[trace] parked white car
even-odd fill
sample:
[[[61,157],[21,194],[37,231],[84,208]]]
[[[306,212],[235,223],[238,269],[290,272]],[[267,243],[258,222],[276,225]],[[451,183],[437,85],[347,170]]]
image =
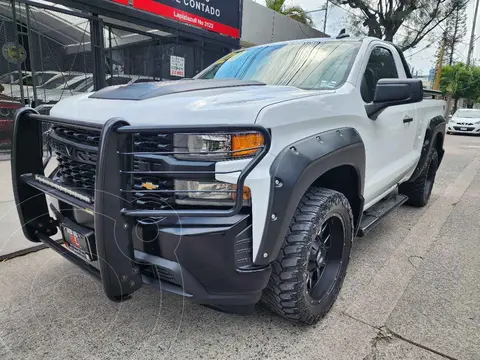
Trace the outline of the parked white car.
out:
[[[136,83],[146,82],[159,81],[159,79],[156,80],[151,77],[139,75],[130,75],[124,74],[122,75],[107,75],[106,80],[106,85],[109,86],[122,85],[126,85]],[[73,92],[80,93],[88,93],[94,91],[93,78],[94,77],[90,77],[86,82],[81,84],[80,86],[73,90]]]
[[[3,88],[2,94],[12,97],[12,92],[15,87],[12,90],[12,85],[18,83],[20,79],[20,75],[18,71],[11,71],[11,72],[4,74],[0,76],[0,84],[2,84]],[[22,79],[25,79],[26,77],[31,75],[31,72],[27,71],[23,71],[25,72],[22,72]]]
[[[64,87],[69,81],[82,75],[82,73],[76,72],[65,73],[57,72],[40,72],[39,74],[35,73],[36,82],[37,100],[41,102],[47,102],[49,92],[46,90],[51,90]],[[26,100],[27,98],[29,103],[34,100],[34,95],[32,79],[32,75],[31,74],[23,78],[23,95]],[[17,98],[21,98],[21,92],[19,82],[16,82],[19,84],[12,84],[11,96]],[[57,97],[55,101],[59,101],[61,97]],[[45,79],[49,79],[46,82]]]
[[[43,84],[44,85],[37,86],[37,98],[39,102],[48,103],[54,103],[71,96],[87,92],[93,92],[94,88],[93,81],[93,74],[85,73],[71,72],[73,73],[67,73],[59,74]],[[151,77],[135,75],[106,75],[106,82],[107,86],[116,85],[124,85],[141,82],[154,81]],[[31,87],[24,86],[24,97],[30,100],[28,102],[34,101],[33,88]],[[17,98],[21,97],[19,86],[15,91],[10,91],[12,97]],[[23,79],[29,79],[29,75]]]
[[[12,84],[18,81],[20,76],[18,71],[11,71],[11,72],[1,75],[0,76],[0,84],[5,85]],[[24,77],[31,74],[32,73],[28,71],[24,71],[23,73],[23,77]]]
[[[41,71],[37,72],[36,71],[34,76],[30,71],[27,75],[23,76],[21,80],[17,78],[17,80],[5,86],[4,94],[10,96],[14,98],[21,98],[21,83],[23,86],[23,95],[25,99],[33,99],[33,78],[35,81],[36,87],[40,87],[50,81],[58,78],[62,76],[62,73],[55,71]],[[18,71],[17,76],[18,78]]]
[[[480,109],[458,109],[455,113],[451,118],[448,124],[447,129],[447,134],[473,134],[480,135]]]
[[[37,87],[37,98],[39,102],[48,103],[58,102],[59,101],[70,96],[79,94],[74,90],[92,78],[92,74],[71,73],[69,74],[65,74],[49,81],[41,86]],[[30,101],[33,100],[33,93],[29,93],[29,97]],[[18,98],[20,95],[17,92]]]

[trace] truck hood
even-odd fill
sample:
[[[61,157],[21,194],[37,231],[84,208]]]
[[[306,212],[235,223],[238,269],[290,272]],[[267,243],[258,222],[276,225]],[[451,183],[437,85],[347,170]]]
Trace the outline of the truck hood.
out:
[[[244,82],[236,80],[215,81],[207,80],[186,80],[180,81],[136,84],[124,86],[116,86],[103,89],[99,92],[70,97],[61,101],[53,107],[50,114],[57,117],[104,124],[108,119],[115,117],[123,118],[133,125],[181,125],[204,124],[251,124],[255,122],[257,115],[262,108],[271,104],[303,97],[312,96],[319,91],[308,91],[286,86],[267,86],[263,84],[254,82]]]

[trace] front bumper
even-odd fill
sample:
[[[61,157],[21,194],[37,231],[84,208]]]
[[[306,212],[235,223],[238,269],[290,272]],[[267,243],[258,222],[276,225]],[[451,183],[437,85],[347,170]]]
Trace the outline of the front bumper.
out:
[[[447,126],[447,131],[448,133],[457,134],[465,134],[480,135],[480,124],[466,125],[461,125],[452,123],[448,123]]]
[[[123,300],[139,289],[143,283],[161,284],[162,289],[189,297],[198,303],[225,306],[250,305],[258,302],[270,276],[270,266],[254,266],[251,261],[251,215],[244,211],[242,202],[244,182],[249,173],[267,153],[270,145],[270,136],[267,130],[259,126],[191,127],[159,128],[133,127],[121,119],[111,119],[103,126],[40,115],[27,107],[18,112],[15,122],[12,153],[12,178],[16,204],[23,231],[27,239],[34,242],[43,242],[70,261],[101,280],[106,296],[113,301]],[[260,131],[264,136],[266,144],[238,176],[235,205],[229,209],[138,210],[131,207],[130,176],[134,175],[132,134],[140,132],[188,132]],[[44,173],[42,141],[42,122],[80,127],[101,129],[95,185],[95,196],[93,201],[77,196],[74,189],[56,188],[38,180]],[[98,260],[89,263],[50,238],[57,232],[63,215],[76,222],[78,212],[92,219]],[[55,199],[64,205],[56,219],[50,216],[46,195]],[[156,219],[154,225],[142,223],[141,219]]]

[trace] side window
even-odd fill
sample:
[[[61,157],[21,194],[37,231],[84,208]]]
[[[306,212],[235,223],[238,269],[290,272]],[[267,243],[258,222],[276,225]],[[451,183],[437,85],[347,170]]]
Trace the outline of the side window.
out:
[[[372,51],[362,80],[361,89],[361,94],[364,101],[368,103],[373,101],[377,82],[381,79],[386,78],[398,78],[398,75],[395,62],[392,54],[388,49],[381,47],[377,47]]]

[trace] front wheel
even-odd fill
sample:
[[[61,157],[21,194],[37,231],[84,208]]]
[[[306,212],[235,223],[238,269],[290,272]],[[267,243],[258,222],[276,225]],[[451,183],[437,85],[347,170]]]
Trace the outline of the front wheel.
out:
[[[313,324],[323,317],[331,308],[337,297],[344,280],[349,260],[353,234],[353,217],[350,205],[344,195],[334,190],[312,187],[307,192],[302,198],[290,223],[289,230],[277,259],[272,264],[272,274],[264,293],[263,300],[271,310],[290,320],[307,324]]]

